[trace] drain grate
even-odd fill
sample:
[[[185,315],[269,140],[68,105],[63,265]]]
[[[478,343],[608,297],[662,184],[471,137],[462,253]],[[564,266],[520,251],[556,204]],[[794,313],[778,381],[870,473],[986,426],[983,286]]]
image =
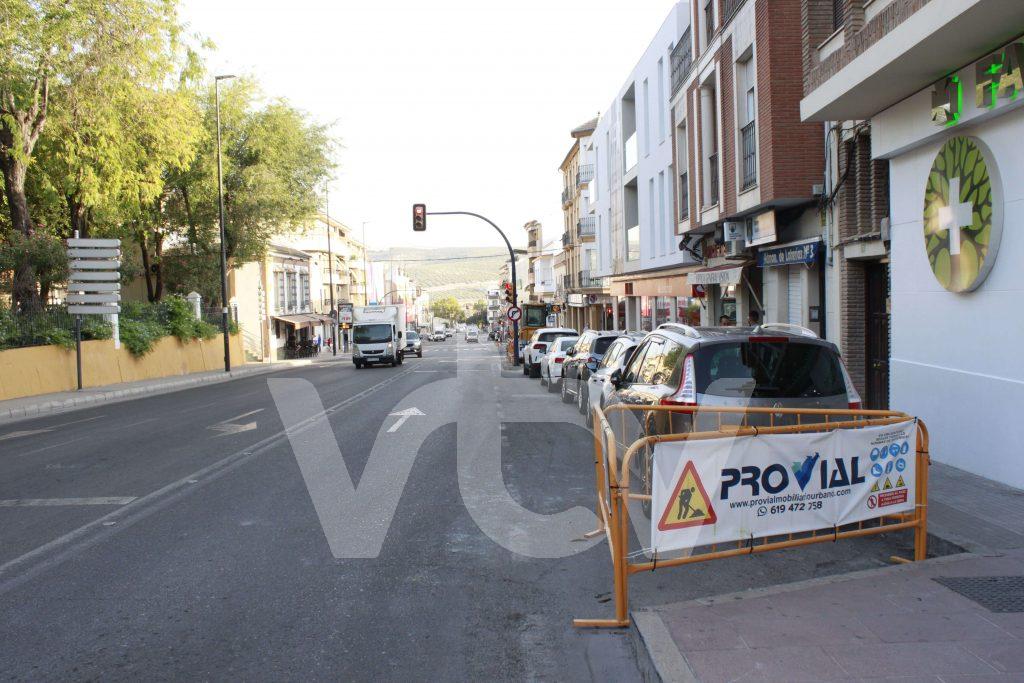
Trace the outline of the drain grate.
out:
[[[1002,613],[1017,613],[1024,612],[1024,576],[981,576],[977,577],[939,577],[932,580],[977,603],[991,612]]]

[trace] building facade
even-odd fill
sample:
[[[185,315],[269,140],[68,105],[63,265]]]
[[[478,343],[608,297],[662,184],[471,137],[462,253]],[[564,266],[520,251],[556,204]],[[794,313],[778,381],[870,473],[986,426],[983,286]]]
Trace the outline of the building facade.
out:
[[[649,330],[658,323],[678,319],[680,310],[688,311],[691,294],[685,275],[698,262],[690,251],[681,249],[674,228],[673,197],[674,176],[673,139],[669,98],[672,53],[691,23],[690,5],[680,2],[674,6],[605,113],[599,119],[585,153],[595,168],[588,190],[597,244],[596,267],[590,271],[595,276],[609,278],[609,292],[614,298],[611,313],[611,326],[620,329]]]
[[[753,320],[792,323],[823,333],[825,309],[822,236],[818,203],[823,175],[824,135],[821,125],[800,122],[799,103],[802,65],[800,0],[701,0],[693,5],[690,25],[673,50],[671,109],[675,165],[675,228],[683,246],[702,257],[704,267],[689,274],[688,281],[700,303],[700,321],[704,324],[744,325]]]
[[[864,297],[857,293],[857,278],[839,279],[838,296],[849,301],[841,309],[853,322],[839,322],[841,328],[867,316],[867,346],[876,333],[876,357],[863,352],[868,378],[879,363],[891,406],[924,419],[930,430],[933,458],[1023,489],[1024,471],[1015,448],[1023,435],[1015,409],[1024,402],[1024,363],[1014,344],[1024,330],[1020,316],[1008,314],[1024,287],[1024,275],[1015,263],[1024,255],[1024,136],[1024,39],[1024,4],[984,0],[804,0],[802,10],[805,74],[801,114],[808,121],[825,122],[829,131],[840,122],[861,122],[852,155],[841,148],[837,156],[854,170],[865,169],[872,182],[851,186],[860,193],[888,188],[888,203],[841,204],[838,210],[873,212],[862,240],[848,242],[839,231],[831,257],[843,263],[863,249],[877,270],[876,283],[864,276]],[[1000,335],[988,335],[978,321],[999,321]],[[872,285],[879,301],[869,313],[856,308],[870,298]],[[885,313],[888,325],[871,328],[872,315]],[[870,145],[860,145],[865,130],[870,130]],[[855,355],[849,340],[846,357]]]

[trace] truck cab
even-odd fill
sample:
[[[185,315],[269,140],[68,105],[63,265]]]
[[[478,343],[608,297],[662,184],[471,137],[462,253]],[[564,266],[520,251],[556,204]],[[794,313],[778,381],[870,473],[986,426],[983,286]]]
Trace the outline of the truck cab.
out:
[[[405,344],[405,305],[379,306],[355,307],[353,311],[353,323],[352,330],[353,352],[352,361],[357,369],[373,364],[388,364],[395,366],[403,363]]]

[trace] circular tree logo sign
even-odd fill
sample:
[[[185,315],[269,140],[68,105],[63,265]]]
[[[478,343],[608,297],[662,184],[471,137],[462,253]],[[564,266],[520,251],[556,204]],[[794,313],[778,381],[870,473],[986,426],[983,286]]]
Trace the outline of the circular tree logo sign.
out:
[[[979,139],[957,136],[948,140],[939,151],[933,163],[927,184],[924,205],[924,238],[930,266],[939,283],[950,292],[969,292],[979,287],[991,269],[997,253],[1002,225],[1000,184],[992,155]]]

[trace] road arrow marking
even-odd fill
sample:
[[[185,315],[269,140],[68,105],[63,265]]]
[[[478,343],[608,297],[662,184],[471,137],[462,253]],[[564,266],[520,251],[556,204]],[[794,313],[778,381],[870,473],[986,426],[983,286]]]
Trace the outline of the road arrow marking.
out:
[[[415,407],[389,414],[392,416],[398,416],[399,418],[387,431],[390,433],[394,433],[412,416],[424,416],[425,414]]]
[[[230,435],[250,431],[256,430],[258,426],[256,421],[240,424],[234,424],[235,421],[255,414],[260,412],[264,409],[260,408],[240,415],[208,427],[208,429],[219,432],[218,436]]]

